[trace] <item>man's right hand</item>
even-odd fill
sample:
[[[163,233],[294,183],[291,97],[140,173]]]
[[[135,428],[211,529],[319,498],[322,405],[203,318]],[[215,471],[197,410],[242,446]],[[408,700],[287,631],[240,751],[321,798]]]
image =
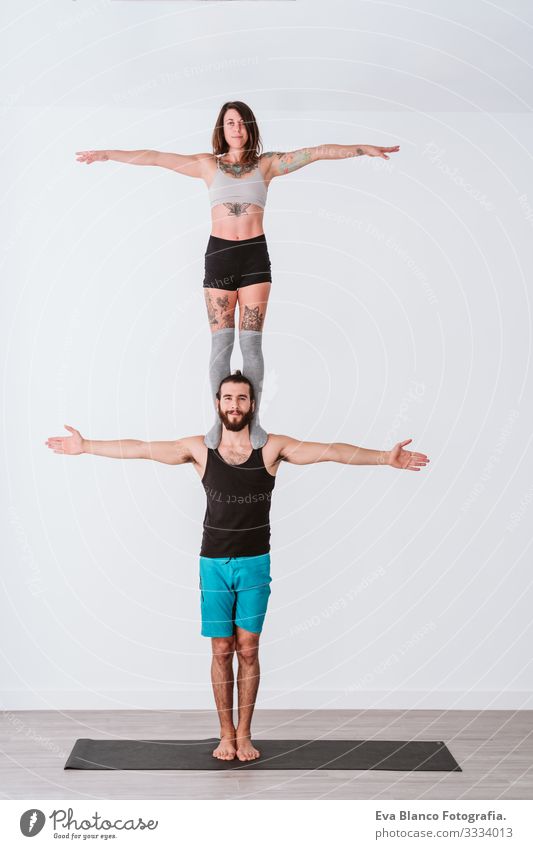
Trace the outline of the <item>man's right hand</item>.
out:
[[[79,431],[67,425],[63,425],[72,435],[68,437],[52,437],[47,440],[45,444],[56,453],[61,454],[76,455],[84,453],[83,445],[84,441]]]
[[[96,161],[106,161],[109,159],[108,154],[106,150],[94,150],[88,151],[76,152],[77,161],[82,162],[89,164]]]

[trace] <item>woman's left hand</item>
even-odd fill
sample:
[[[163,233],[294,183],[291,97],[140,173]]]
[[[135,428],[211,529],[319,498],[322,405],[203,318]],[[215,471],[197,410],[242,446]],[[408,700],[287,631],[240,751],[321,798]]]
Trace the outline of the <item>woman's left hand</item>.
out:
[[[387,160],[391,158],[385,154],[389,153],[393,153],[399,151],[399,145],[392,147],[382,147],[378,146],[364,145],[363,148],[366,155],[374,157],[375,156],[381,157]]]

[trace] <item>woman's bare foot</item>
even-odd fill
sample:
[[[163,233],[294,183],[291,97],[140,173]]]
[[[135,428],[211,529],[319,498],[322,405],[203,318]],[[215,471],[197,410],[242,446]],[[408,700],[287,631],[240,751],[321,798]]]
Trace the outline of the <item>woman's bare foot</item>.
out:
[[[260,751],[255,748],[252,743],[250,735],[240,735],[237,730],[237,749],[236,753],[238,760],[243,761],[253,760],[260,757]]]
[[[235,736],[221,736],[220,742],[213,752],[213,757],[223,760],[230,760],[234,759],[236,755],[235,742]]]

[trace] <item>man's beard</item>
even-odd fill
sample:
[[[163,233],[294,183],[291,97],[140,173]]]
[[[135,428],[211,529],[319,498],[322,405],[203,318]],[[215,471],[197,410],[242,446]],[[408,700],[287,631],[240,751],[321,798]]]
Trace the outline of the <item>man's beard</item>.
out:
[[[219,409],[219,416],[224,426],[228,431],[237,432],[242,430],[249,424],[253,417],[252,407],[248,412],[243,414],[239,420],[234,422],[229,420],[229,416]]]

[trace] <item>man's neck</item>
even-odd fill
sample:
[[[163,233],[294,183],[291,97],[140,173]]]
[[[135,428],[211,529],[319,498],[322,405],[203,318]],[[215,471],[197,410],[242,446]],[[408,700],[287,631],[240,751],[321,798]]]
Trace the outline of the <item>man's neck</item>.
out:
[[[252,448],[250,439],[249,426],[247,426],[240,431],[228,431],[224,425],[222,425],[222,436],[219,444],[219,448],[238,449],[244,450]]]

